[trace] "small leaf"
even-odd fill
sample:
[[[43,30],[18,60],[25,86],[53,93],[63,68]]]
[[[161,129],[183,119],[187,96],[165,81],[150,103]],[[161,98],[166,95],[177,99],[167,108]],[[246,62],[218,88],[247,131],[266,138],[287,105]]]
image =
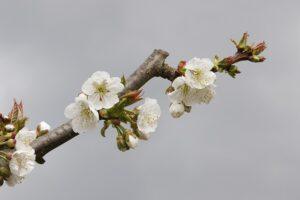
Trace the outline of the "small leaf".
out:
[[[105,133],[108,128],[109,128],[112,123],[111,120],[106,120],[105,122],[104,120],[104,125],[102,129],[101,130],[101,135],[104,137],[106,137]]]
[[[19,119],[16,121],[15,121],[14,125],[16,130],[14,131],[18,132],[25,127],[26,121],[27,123],[28,118],[24,117],[20,119]]]
[[[125,87],[126,85],[126,79],[124,75],[121,77],[121,82]]]

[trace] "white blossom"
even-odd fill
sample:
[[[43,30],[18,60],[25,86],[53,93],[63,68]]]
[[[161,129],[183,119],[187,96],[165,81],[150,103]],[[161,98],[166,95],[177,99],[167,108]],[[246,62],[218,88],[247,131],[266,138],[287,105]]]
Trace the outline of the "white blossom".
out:
[[[19,177],[23,177],[27,175],[34,169],[35,163],[35,153],[33,149],[29,150],[19,150],[15,151],[12,155],[12,158],[9,163],[9,166],[12,174],[15,175]]]
[[[6,183],[8,186],[13,187],[18,184],[22,183],[25,178],[26,177],[23,177],[12,174],[6,181]]]
[[[161,110],[159,105],[157,102],[157,100],[149,98],[146,98],[144,104],[137,109],[139,109],[139,113],[137,121],[138,129],[143,133],[148,133],[155,132],[155,131],[157,127],[158,119],[159,119],[161,114]]]
[[[187,63],[185,67],[186,71],[185,74],[187,82],[187,83],[190,87],[198,89],[202,89],[214,83],[216,77],[215,73],[211,71],[214,65],[210,59],[206,58],[201,59],[199,58],[194,58],[187,62]]]
[[[72,124],[73,131],[79,133],[83,133],[92,129],[96,128],[97,124],[99,120],[99,115],[97,111],[94,107],[92,103],[90,101],[89,102],[85,96],[80,95],[80,96],[75,99],[75,103],[73,103],[66,107],[65,112],[65,116],[70,119],[72,119],[71,126]]]
[[[37,135],[35,131],[30,131],[26,128],[24,128],[18,132],[15,138],[16,142],[16,150],[20,150],[31,151],[32,149],[33,148],[29,145],[37,138]]]
[[[133,149],[136,148],[139,142],[139,140],[136,136],[130,135],[128,137],[127,144],[129,147]]]
[[[183,115],[185,111],[185,107],[184,107],[183,103],[179,102],[175,102],[171,104],[169,110],[171,114],[174,118],[178,118],[182,116]]]
[[[172,86],[175,90],[167,94],[172,104],[173,103],[182,103],[187,106],[191,106],[195,104],[209,103],[212,98],[213,98],[215,94],[214,90],[215,86],[214,84],[209,85],[206,87],[202,89],[198,89],[192,88],[188,85],[187,80],[187,78],[181,76],[177,78],[173,81]]]
[[[122,91],[124,89],[124,85],[121,83],[121,79],[118,77],[113,77],[111,78],[109,74],[107,72],[99,71],[97,72],[96,72],[84,83],[82,87],[82,91],[88,96],[89,102],[90,100],[95,108],[95,109],[99,110],[103,108],[108,109],[112,107],[117,103],[119,102],[119,100],[118,93]]]

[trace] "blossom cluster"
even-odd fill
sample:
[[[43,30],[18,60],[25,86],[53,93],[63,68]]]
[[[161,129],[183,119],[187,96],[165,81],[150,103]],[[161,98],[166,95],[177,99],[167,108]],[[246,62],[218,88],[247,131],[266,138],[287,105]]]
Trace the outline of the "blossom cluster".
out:
[[[118,77],[111,77],[107,72],[101,71],[97,71],[83,84],[80,95],[75,98],[75,102],[67,106],[65,110],[65,116],[70,119],[73,131],[79,133],[83,133],[97,128],[100,119],[104,121],[104,125],[100,132],[105,137],[105,131],[111,126],[117,130],[117,137],[116,139],[119,150],[126,151],[130,149],[134,149],[137,145],[140,139],[147,140],[152,132],[156,130],[159,117],[160,119],[161,111],[156,99],[146,98],[144,104],[131,110],[127,108],[136,103],[142,99],[140,95],[142,91],[130,91],[121,96],[119,95],[121,91],[123,91],[126,85],[126,80]]]
[[[215,87],[216,74],[212,71],[214,64],[210,59],[206,58],[201,59],[199,58],[194,58],[187,62],[181,62],[178,68],[178,72],[182,75],[175,79],[172,83],[171,87],[167,89],[167,94],[171,102],[170,109],[169,109],[171,114],[174,118],[178,118],[182,116],[185,112],[189,112],[192,105],[199,104],[208,104],[213,98],[215,94]]]
[[[12,111],[6,116],[0,115],[0,185],[6,182],[8,186],[14,186],[22,182],[29,173],[31,173],[35,166],[35,151],[30,145],[36,138],[48,133],[51,127],[45,122],[41,122],[34,131],[31,131],[25,127],[27,119],[23,114],[23,104],[15,102]]]

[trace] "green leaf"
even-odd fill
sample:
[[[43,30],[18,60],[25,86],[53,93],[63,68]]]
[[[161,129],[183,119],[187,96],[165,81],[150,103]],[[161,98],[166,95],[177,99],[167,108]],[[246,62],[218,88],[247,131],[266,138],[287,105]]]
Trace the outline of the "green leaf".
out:
[[[126,79],[124,75],[121,77],[121,82],[125,87],[126,85]]]

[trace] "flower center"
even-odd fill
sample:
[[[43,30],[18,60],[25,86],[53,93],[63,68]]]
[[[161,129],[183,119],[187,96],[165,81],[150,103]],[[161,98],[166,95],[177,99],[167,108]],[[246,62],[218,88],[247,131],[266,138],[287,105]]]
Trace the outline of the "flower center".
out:
[[[84,105],[82,105],[82,109],[80,115],[81,113],[81,116],[88,119],[91,118],[92,114],[91,110],[87,107]]]
[[[94,83],[94,87],[96,88],[97,93],[101,94],[100,95],[100,96],[104,96],[107,92],[109,92],[107,89],[107,85],[106,81],[101,82],[103,83],[97,84],[99,83]]]
[[[202,76],[203,76],[203,72],[199,69],[195,69],[197,70],[191,70],[192,75],[193,75],[196,80],[201,80]]]
[[[158,119],[156,115],[147,115],[143,118],[145,119],[143,120],[145,124],[152,124],[156,123],[157,119]]]

